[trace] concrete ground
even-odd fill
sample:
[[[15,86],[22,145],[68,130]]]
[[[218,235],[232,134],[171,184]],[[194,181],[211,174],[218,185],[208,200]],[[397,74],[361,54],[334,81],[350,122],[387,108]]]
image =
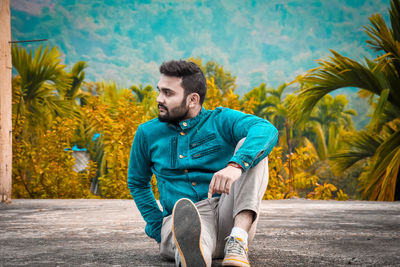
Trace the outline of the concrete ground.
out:
[[[132,200],[14,200],[12,204],[0,204],[0,266],[174,266],[171,262],[164,261],[158,254],[158,245],[144,234],[144,222]],[[249,248],[252,266],[400,266],[400,203],[349,201],[345,202],[331,201],[315,201],[299,199],[295,200],[263,201],[261,218],[256,238]],[[213,263],[218,266],[220,261]]]

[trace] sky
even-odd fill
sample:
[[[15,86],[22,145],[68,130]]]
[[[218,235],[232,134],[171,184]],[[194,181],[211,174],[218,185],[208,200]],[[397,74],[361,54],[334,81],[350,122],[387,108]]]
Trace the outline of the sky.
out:
[[[80,60],[86,61],[89,66],[86,70],[86,78],[91,81],[114,80],[121,88],[139,84],[156,86],[159,76],[158,67],[164,61],[174,59],[200,58],[205,62],[213,60],[237,77],[238,93],[242,94],[263,82],[269,86],[276,87],[285,82],[290,82],[298,75],[318,66],[316,59],[326,59],[330,54],[330,48],[354,59],[372,58],[376,56],[367,46],[365,42],[368,38],[362,27],[369,24],[369,15],[380,12],[388,22],[389,0],[251,0],[183,0],[179,1],[159,0],[139,0],[133,1],[119,0],[11,0],[12,40],[49,39],[44,45],[57,46],[62,53],[64,62],[70,68]],[[24,47],[31,48],[39,47],[39,43],[24,43]]]

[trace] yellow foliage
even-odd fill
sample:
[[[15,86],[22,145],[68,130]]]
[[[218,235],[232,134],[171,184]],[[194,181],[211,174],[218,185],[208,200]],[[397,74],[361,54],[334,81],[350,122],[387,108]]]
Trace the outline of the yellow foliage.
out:
[[[325,185],[321,185],[317,183],[316,182],[316,186],[313,192],[310,192],[307,196],[307,198],[317,200],[330,200],[332,197],[332,192],[336,191],[337,189],[334,185],[325,183],[323,184]]]
[[[41,136],[37,137],[35,143],[30,142],[27,140],[14,140],[13,145],[13,197],[18,198],[89,198],[94,196],[89,193],[91,179],[96,175],[96,165],[91,161],[86,171],[78,173],[73,170],[75,164],[75,160],[70,151],[64,151],[65,148],[71,148],[70,141],[76,128],[76,122],[71,119],[61,119],[59,116],[53,123],[52,127]]]
[[[159,199],[159,193],[157,185],[157,181],[155,175],[153,175],[151,180],[151,184],[152,190],[156,199]]]
[[[314,185],[319,179],[318,177],[314,175],[310,175],[309,173],[304,172],[294,173],[294,188],[301,189],[305,189],[310,187]]]
[[[344,201],[348,200],[349,198],[347,194],[342,191],[342,189],[340,189],[337,193],[337,197],[336,195],[335,200]]]
[[[268,187],[264,195],[263,199],[281,199],[297,197],[306,197],[312,199],[332,199],[332,192],[337,190],[334,185],[330,184],[319,185],[318,183],[319,177],[315,175],[309,170],[312,166],[316,159],[315,154],[311,153],[309,148],[305,147],[296,148],[296,152],[289,155],[287,155],[287,160],[283,163],[282,152],[282,147],[275,147],[269,155],[269,182]],[[345,200],[349,197],[340,189],[335,199],[340,200]]]
[[[222,95],[221,90],[215,83],[214,78],[211,77],[207,82],[207,96],[203,106],[207,109],[214,109],[221,106],[241,111],[250,114],[254,114],[254,108],[260,103],[257,101],[253,97],[245,101],[241,105],[239,99],[239,95],[234,93],[232,90],[229,90]]]
[[[219,88],[215,85],[215,82],[213,78],[209,79],[211,80],[207,80],[207,93],[206,98],[204,103],[204,107],[207,109],[214,109],[217,107],[222,106],[222,100],[223,102],[222,95]]]
[[[267,200],[278,199],[283,199],[285,195],[286,187],[285,179],[283,177],[280,173],[281,173],[283,166],[281,155],[282,155],[282,147],[275,147],[270,154],[268,159],[269,161],[269,179],[268,188],[265,193],[263,199],[269,199]]]
[[[245,113],[250,114],[254,114],[254,111],[259,104],[259,101],[252,97],[248,100],[245,100],[242,104],[242,111]]]
[[[102,170],[99,178],[100,184],[101,196],[107,198],[131,198],[130,193],[127,187],[127,172],[131,146],[137,127],[143,122],[149,119],[142,105],[136,103],[134,96],[127,91],[120,94],[117,104],[114,108],[104,103],[98,98],[93,98],[89,105],[83,108],[87,117],[97,132],[101,133],[104,146],[104,153],[102,163]]]

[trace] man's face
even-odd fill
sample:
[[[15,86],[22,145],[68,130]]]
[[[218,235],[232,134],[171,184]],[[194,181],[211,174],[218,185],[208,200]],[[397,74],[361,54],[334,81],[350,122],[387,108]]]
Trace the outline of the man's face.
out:
[[[184,94],[184,89],[181,85],[182,78],[177,77],[167,76],[162,74],[157,86],[159,93],[157,101],[159,109],[159,115],[158,117],[160,121],[176,124],[185,119],[186,119],[189,111],[189,109],[186,102],[186,98]]]

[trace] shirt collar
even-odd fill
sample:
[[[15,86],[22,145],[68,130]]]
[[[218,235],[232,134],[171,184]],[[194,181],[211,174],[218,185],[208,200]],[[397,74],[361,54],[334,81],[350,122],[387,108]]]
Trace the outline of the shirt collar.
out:
[[[195,117],[185,120],[181,121],[178,126],[170,124],[167,125],[178,130],[179,131],[184,130],[182,131],[188,130],[192,128],[198,124],[199,122],[204,116],[206,112],[204,111],[206,111],[204,107],[202,107],[201,111]]]

